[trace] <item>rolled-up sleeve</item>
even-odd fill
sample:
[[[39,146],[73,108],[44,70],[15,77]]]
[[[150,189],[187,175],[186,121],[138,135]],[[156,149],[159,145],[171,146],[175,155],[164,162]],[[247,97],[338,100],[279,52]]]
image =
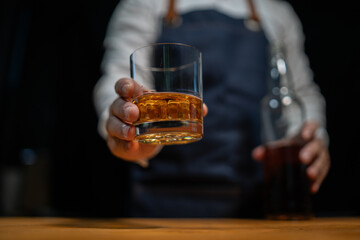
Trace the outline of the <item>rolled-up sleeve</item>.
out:
[[[325,114],[326,104],[325,99],[321,93],[320,89],[313,79],[313,73],[310,67],[309,60],[305,53],[304,48],[305,37],[303,33],[302,24],[293,10],[290,6],[288,6],[287,19],[288,19],[284,34],[284,41],[289,70],[289,77],[291,77],[294,87],[295,93],[303,104],[305,111],[305,115],[306,121],[315,121],[319,123],[320,127],[318,130],[317,135],[328,143],[329,141],[328,135],[326,131],[326,112]]]

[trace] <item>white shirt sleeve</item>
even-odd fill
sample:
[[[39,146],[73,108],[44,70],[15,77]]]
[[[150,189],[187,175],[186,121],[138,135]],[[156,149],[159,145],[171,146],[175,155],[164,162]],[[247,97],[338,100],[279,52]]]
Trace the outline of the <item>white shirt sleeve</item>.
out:
[[[109,23],[104,43],[105,51],[101,67],[103,74],[97,83],[94,89],[93,96],[96,111],[99,117],[98,131],[103,138],[106,138],[107,134],[105,127],[106,121],[109,115],[109,108],[112,103],[117,97],[114,87],[117,80],[121,78],[130,76],[130,55],[135,49],[149,44],[155,41],[160,30],[160,20],[157,13],[156,1],[129,0],[122,0],[114,11]],[[142,85],[147,86],[151,83],[142,82]],[[157,1],[159,3],[163,1]]]

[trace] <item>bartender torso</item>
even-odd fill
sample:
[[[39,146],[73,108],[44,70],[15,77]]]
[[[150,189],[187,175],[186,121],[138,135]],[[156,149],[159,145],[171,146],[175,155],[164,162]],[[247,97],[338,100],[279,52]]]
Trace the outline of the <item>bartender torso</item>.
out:
[[[149,167],[145,168],[135,165],[131,168],[131,216],[142,217],[261,217],[261,165],[251,159],[251,150],[260,144],[259,119],[259,104],[266,91],[267,48],[270,42],[280,42],[288,47],[289,65],[295,76],[295,89],[300,97],[307,96],[308,92],[301,92],[305,86],[315,93],[304,100],[305,105],[320,103],[321,97],[312,79],[306,56],[302,53],[303,39],[300,23],[290,6],[286,2],[271,0],[228,0],[224,1],[208,0],[179,0],[175,1],[159,0],[123,0],[116,9],[111,20],[104,44],[107,49],[102,66],[104,73],[95,90],[95,100],[100,119],[99,130],[105,138],[106,134],[104,123],[108,114],[106,110],[116,96],[113,90],[114,84],[119,78],[129,76],[129,56],[136,48],[158,42],[178,42],[195,46],[203,53],[203,71],[204,101],[210,109],[204,121],[204,138],[199,142],[177,146],[167,146],[154,158],[150,160]],[[308,108],[307,117],[321,119],[320,107]],[[150,87],[152,82],[143,82],[139,84]]]

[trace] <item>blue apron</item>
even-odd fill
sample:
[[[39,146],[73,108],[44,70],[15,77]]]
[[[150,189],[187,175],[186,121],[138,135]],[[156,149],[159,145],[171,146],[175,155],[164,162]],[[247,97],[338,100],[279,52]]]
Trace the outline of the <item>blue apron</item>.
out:
[[[201,141],[185,145],[166,146],[158,156],[150,161],[150,166],[146,169],[136,166],[132,170],[132,210],[131,216],[139,217],[261,217],[261,183],[262,179],[261,166],[251,158],[251,150],[260,143],[259,103],[265,92],[266,88],[267,46],[268,42],[263,31],[252,31],[246,28],[244,19],[235,19],[214,10],[203,10],[190,12],[182,15],[182,24],[176,28],[164,27],[158,42],[178,42],[187,44],[197,47],[203,54],[203,75],[204,101],[209,109],[209,113],[204,119],[204,137]]]

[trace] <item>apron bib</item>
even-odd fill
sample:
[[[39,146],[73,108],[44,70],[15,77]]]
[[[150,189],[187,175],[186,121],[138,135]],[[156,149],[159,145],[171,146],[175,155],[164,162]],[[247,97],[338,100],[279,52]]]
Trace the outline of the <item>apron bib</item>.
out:
[[[133,199],[132,217],[252,217],[259,214],[261,210],[261,193],[260,189],[262,178],[261,166],[251,158],[251,150],[260,143],[259,103],[266,90],[267,47],[268,43],[263,31],[251,31],[245,25],[245,19],[235,19],[214,10],[191,11],[181,16],[182,24],[176,27],[168,27],[164,25],[162,33],[157,42],[177,42],[191,45],[196,47],[202,52],[203,62],[203,99],[209,109],[209,113],[204,119],[204,138],[198,142],[185,145],[165,146],[161,153],[155,158],[151,160],[147,169],[136,166],[132,169],[133,191],[132,195]],[[256,214],[254,208],[260,210]]]

